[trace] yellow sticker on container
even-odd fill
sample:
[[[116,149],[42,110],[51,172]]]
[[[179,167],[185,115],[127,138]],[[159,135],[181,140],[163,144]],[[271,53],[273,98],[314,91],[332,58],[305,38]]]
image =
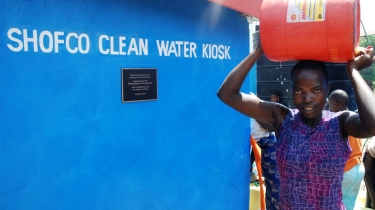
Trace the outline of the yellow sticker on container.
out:
[[[287,18],[287,22],[293,23],[294,22],[313,22],[324,21],[325,17],[326,4],[326,0],[289,0],[288,5]]]

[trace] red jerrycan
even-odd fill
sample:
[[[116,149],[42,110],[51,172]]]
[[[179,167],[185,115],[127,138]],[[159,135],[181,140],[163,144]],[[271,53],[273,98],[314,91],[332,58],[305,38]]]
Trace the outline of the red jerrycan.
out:
[[[355,55],[355,49],[358,45],[359,41],[360,27],[360,7],[359,0],[264,0],[261,6],[260,19],[260,38],[265,54],[270,60],[277,61],[300,60],[317,60],[326,62],[343,63],[353,59]]]

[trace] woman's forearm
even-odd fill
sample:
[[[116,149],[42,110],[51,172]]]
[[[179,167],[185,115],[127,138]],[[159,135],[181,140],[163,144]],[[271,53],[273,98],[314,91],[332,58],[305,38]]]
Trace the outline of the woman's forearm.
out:
[[[357,70],[358,69],[354,69],[350,72],[349,77],[351,81],[357,104],[358,110],[358,112],[362,125],[364,125],[370,134],[375,135],[375,110],[373,107],[375,103],[375,95],[374,93],[367,84]]]
[[[225,79],[218,91],[217,96],[224,102],[228,104],[233,98],[235,96],[239,94],[241,87],[246,77],[258,59],[263,53],[263,50],[260,48],[255,48],[255,50],[253,51],[232,70]]]

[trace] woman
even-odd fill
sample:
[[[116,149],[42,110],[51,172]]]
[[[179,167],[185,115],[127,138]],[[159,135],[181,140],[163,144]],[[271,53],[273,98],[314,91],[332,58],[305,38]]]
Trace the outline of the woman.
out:
[[[329,87],[328,82],[327,70],[324,63],[316,61],[300,61],[293,67],[291,75],[293,90],[292,98],[296,109],[289,109],[281,104],[259,100],[258,96],[241,93],[240,89],[246,77],[256,61],[263,53],[261,46],[257,46],[248,56],[231,71],[224,81],[217,94],[220,99],[229,106],[246,115],[272,127],[276,133],[277,139],[276,150],[277,165],[280,176],[280,209],[345,209],[342,199],[341,185],[345,163],[351,153],[347,143],[348,135],[361,138],[375,135],[375,109],[370,108],[375,102],[375,96],[357,71],[372,65],[373,53],[373,48],[362,50],[353,61],[347,62],[347,73],[351,81],[356,98],[359,114],[348,111],[334,113],[323,110],[325,105]]]

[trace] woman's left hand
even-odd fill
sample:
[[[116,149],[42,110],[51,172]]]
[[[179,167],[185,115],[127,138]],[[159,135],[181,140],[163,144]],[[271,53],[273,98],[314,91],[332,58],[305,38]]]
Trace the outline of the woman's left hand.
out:
[[[356,56],[354,60],[350,61],[349,60],[347,64],[348,66],[347,71],[354,69],[358,70],[359,71],[371,66],[374,61],[374,49],[370,46],[360,51]],[[350,73],[349,71],[348,73]]]

